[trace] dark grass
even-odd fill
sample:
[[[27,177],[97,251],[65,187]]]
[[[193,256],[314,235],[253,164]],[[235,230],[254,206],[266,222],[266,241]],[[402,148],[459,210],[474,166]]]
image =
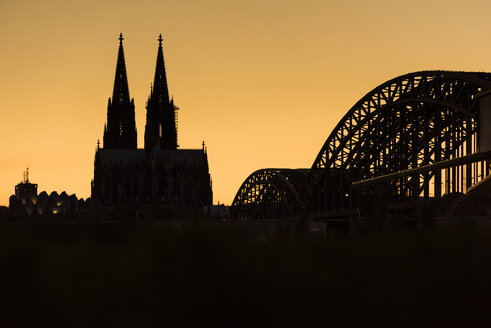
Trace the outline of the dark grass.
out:
[[[330,229],[326,236],[313,235],[290,226],[279,226],[276,233],[251,234],[233,225],[130,223],[97,224],[93,223],[65,224],[61,223],[39,224],[0,225],[0,327],[35,326],[91,327],[96,326],[118,327],[123,326],[145,327],[162,326],[254,327],[373,326],[422,327],[487,326],[491,323],[491,230],[484,224],[477,224],[470,221],[456,221],[450,223],[411,227],[398,223],[380,223],[354,224],[350,228]]]

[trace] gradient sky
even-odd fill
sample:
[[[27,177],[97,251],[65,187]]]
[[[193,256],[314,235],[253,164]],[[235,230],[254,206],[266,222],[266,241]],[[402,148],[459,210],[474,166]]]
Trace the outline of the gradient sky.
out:
[[[491,4],[490,0],[442,1],[396,1],[392,0],[350,1],[309,0],[241,1],[219,0],[195,1],[174,0],[164,1],[143,0],[135,1],[0,0],[0,205],[8,205],[8,200],[26,167],[30,168],[32,182],[39,184],[38,190],[74,193],[80,198],[90,197],[90,182],[93,176],[93,161],[97,140],[102,138],[108,99],[112,92],[120,31],[123,35],[130,94],[135,100],[139,148],[143,147],[145,107],[154,73],[159,33],[164,35],[164,52],[170,94],[180,108],[178,119],[178,142],[182,148],[200,148],[203,139],[207,144],[215,202],[230,204],[242,181],[256,169],[269,167],[288,168],[310,167],[326,138],[343,115],[365,94],[388,79],[414,71],[433,69],[491,72]]]

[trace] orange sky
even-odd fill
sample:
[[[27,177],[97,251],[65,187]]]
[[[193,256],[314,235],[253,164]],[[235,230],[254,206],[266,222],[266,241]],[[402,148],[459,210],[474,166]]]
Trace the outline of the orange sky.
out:
[[[153,79],[159,32],[164,35],[164,53],[170,93],[179,107],[178,137],[181,148],[200,148],[202,140],[207,143],[215,202],[230,204],[238,188],[245,178],[256,169],[270,167],[309,167],[332,129],[355,102],[376,86],[391,78],[413,71],[432,69],[491,71],[490,0],[468,1],[396,1],[392,0],[348,1],[310,0],[240,1],[218,0],[196,1],[132,1],[0,0],[0,205],[8,205],[8,200],[26,167],[30,168],[32,182],[38,183],[40,191],[64,190],[84,198],[90,196],[90,182],[93,176],[94,151],[98,139],[102,139],[108,99],[112,94],[119,33],[123,33],[130,94],[135,100],[139,147],[143,147],[145,104]]]

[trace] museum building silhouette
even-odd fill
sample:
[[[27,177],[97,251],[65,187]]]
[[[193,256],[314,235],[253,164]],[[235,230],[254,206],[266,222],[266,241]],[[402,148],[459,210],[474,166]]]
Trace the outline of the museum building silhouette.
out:
[[[148,204],[201,207],[212,204],[212,189],[206,149],[203,142],[202,149],[178,149],[177,136],[177,108],[169,97],[162,44],[163,39],[160,34],[154,81],[146,106],[146,123],[143,149],[138,149],[134,99],[130,99],[129,89],[124,55],[122,34],[119,35],[119,48],[112,99],[109,98],[107,108],[107,121],[104,127],[103,147],[98,143],[95,155],[94,168],[94,177],[91,184],[91,198],[99,200],[104,206],[115,206],[125,204]]]

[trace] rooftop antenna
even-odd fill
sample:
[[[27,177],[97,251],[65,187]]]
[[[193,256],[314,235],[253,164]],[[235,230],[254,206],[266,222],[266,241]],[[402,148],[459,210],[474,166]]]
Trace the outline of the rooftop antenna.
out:
[[[26,171],[24,171],[24,181],[22,182],[27,183],[29,182],[29,169],[27,166]]]

